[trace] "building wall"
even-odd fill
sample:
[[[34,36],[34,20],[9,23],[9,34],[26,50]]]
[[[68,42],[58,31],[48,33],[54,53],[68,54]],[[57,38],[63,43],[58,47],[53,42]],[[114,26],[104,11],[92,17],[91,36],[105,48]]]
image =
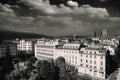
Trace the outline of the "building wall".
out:
[[[4,43],[2,44],[0,44],[0,57],[4,57],[6,54],[6,50],[7,46],[9,46],[10,52],[10,53],[12,56],[16,56],[17,54],[17,48],[16,44],[10,43],[9,44],[7,43],[8,44]]]
[[[32,41],[20,40],[18,44],[17,45],[17,50],[22,51],[32,51],[33,47],[32,49],[33,46]]]
[[[80,51],[79,49],[76,44],[76,49],[74,44],[73,43],[74,49],[71,44],[70,46],[72,47],[65,48],[67,47],[63,46],[63,48],[56,48],[54,52],[54,60],[58,58],[59,57],[64,57],[66,61],[67,64],[75,66],[78,70],[79,73],[87,74],[91,76],[98,77],[104,79],[105,79],[106,73],[106,65],[105,67],[106,63],[106,56],[104,50],[103,51],[99,51],[99,50],[92,48],[94,49],[89,48],[91,49],[82,48]]]
[[[67,43],[63,45],[62,46],[53,42],[47,43],[44,41],[42,42],[37,42],[35,46],[35,57],[38,59],[44,60],[49,59],[54,59],[54,60],[58,58],[59,57],[64,57],[66,61],[67,64],[70,65],[75,66],[75,68],[77,68],[79,73],[87,74],[91,76],[100,78],[105,79],[106,77],[106,63],[107,65],[106,60],[106,49],[102,49],[97,47],[98,48],[95,48],[91,47],[93,48],[88,47],[79,49],[80,44],[79,43],[75,44],[72,43],[72,44]]]
[[[55,46],[59,44],[59,42],[57,41],[50,40],[52,41],[38,41],[35,45],[35,57],[38,59],[46,60],[47,59],[53,59],[54,58],[54,54]]]
[[[80,61],[80,66],[78,70],[80,71],[77,71],[83,73],[96,77],[103,78],[104,79],[106,74],[105,71],[105,65],[106,65],[105,61],[106,63],[105,59],[105,55],[104,54],[99,52],[100,51],[94,50],[85,50],[82,52],[80,52],[80,59],[81,63]],[[80,70],[84,69],[83,70],[83,71]],[[102,74],[103,73],[105,74]]]

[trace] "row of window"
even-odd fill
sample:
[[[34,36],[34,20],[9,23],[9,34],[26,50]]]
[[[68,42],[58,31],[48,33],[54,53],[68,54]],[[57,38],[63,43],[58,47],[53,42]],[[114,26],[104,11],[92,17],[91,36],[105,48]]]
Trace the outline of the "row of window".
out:
[[[83,52],[93,54],[91,53],[96,54],[97,54],[97,51],[85,51]]]
[[[73,51],[61,50],[56,50],[56,52],[60,52],[67,53],[78,53],[80,51]],[[86,56],[87,57],[93,58],[94,55],[94,58],[97,58],[97,57],[96,53],[95,55],[90,54],[88,55],[87,53]],[[101,54],[100,58],[103,59],[103,56]],[[81,54],[81,57],[84,57],[82,56],[86,54],[84,54]]]
[[[66,50],[56,50],[56,52],[60,52],[69,53],[78,53],[78,51],[74,51]]]
[[[33,46],[31,45],[17,45],[20,46]]]
[[[41,51],[50,52],[54,52],[54,50],[42,49],[36,49],[37,51]]]
[[[43,53],[41,52],[37,52],[37,54],[49,56],[54,56],[54,54]]]
[[[47,48],[52,49],[50,48],[54,49],[54,46],[42,45],[38,45],[35,47],[42,48]]]
[[[90,54],[89,56],[87,53],[86,56],[87,58],[91,57],[89,58],[97,58],[97,55],[94,55]],[[100,59],[103,59],[103,56],[101,54]],[[84,57],[82,56],[86,54],[84,54],[81,54],[81,57]],[[94,56],[95,57],[93,57],[93,56]]]
[[[87,63],[89,63],[89,61],[90,61],[90,65],[91,63],[92,65],[93,61],[91,60],[88,61],[87,59],[86,62]],[[103,65],[103,61],[100,61],[100,65]],[[97,63],[95,60],[94,63],[94,64],[98,64]],[[79,60],[82,62],[83,62],[83,59]]]
[[[76,49],[80,47],[76,46],[65,46],[62,48],[71,48]]]
[[[72,64],[77,64],[77,60],[70,60],[66,59],[66,61]]]
[[[24,47],[17,47],[20,48],[33,48],[31,47],[26,47],[22,46]]]
[[[69,58],[70,59],[76,59],[77,61],[77,56],[72,55],[68,55],[56,54],[58,56],[62,56],[67,59]]]
[[[92,68],[93,69],[97,69],[97,66],[87,65],[83,66],[83,64],[80,64],[81,67]],[[103,71],[103,67],[100,67],[100,70]]]

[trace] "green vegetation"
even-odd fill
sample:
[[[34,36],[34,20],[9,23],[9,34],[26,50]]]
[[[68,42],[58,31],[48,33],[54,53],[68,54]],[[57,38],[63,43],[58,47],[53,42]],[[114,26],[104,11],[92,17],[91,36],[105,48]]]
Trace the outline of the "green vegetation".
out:
[[[91,78],[86,75],[84,76],[79,76],[77,71],[74,66],[71,66],[71,68],[67,68],[68,64],[66,64],[66,62],[64,58],[62,57],[57,58],[55,61],[51,60],[47,61],[48,60],[38,60],[40,61],[36,60],[36,58],[34,57],[32,57],[28,59],[27,64],[26,66],[21,67],[14,70],[9,74],[6,76],[6,80],[92,80]]]

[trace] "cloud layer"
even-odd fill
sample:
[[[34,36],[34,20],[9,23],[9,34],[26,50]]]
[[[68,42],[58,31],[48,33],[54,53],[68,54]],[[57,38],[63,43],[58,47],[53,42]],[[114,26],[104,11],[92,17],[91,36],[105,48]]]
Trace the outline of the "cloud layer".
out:
[[[106,8],[96,8],[89,5],[83,5],[79,6],[77,2],[69,1],[68,0],[67,5],[61,4],[59,6],[55,5],[51,5],[49,1],[48,0],[42,1],[44,0],[23,0],[23,3],[19,5],[11,6],[7,4],[5,5],[0,5],[0,29],[2,30],[6,30],[22,32],[26,32],[42,34],[56,36],[75,34],[87,35],[91,35],[96,31],[100,32],[103,29],[108,29],[111,33],[112,34],[113,30],[115,30],[114,34],[120,34],[119,29],[120,22],[120,18],[118,17],[111,17]]]
[[[72,14],[76,14],[80,15],[81,13],[81,15],[85,14],[91,17],[101,17],[102,18],[110,16],[109,15],[109,14],[105,8],[95,8],[89,5],[83,5],[79,7],[78,3],[77,2],[69,1],[67,3],[68,6],[63,5],[65,4],[60,4],[60,6],[59,7],[54,5],[50,5],[49,2],[50,1],[35,0],[37,1],[30,0],[25,1],[29,4],[27,5],[30,5],[32,8],[43,11],[45,14],[69,14],[67,13]]]

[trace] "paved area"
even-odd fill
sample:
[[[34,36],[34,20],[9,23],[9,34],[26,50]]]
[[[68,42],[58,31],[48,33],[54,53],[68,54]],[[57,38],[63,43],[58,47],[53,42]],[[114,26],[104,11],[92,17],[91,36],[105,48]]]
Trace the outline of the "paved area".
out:
[[[113,72],[107,80],[117,80],[117,76],[119,72],[119,70],[117,70]]]

